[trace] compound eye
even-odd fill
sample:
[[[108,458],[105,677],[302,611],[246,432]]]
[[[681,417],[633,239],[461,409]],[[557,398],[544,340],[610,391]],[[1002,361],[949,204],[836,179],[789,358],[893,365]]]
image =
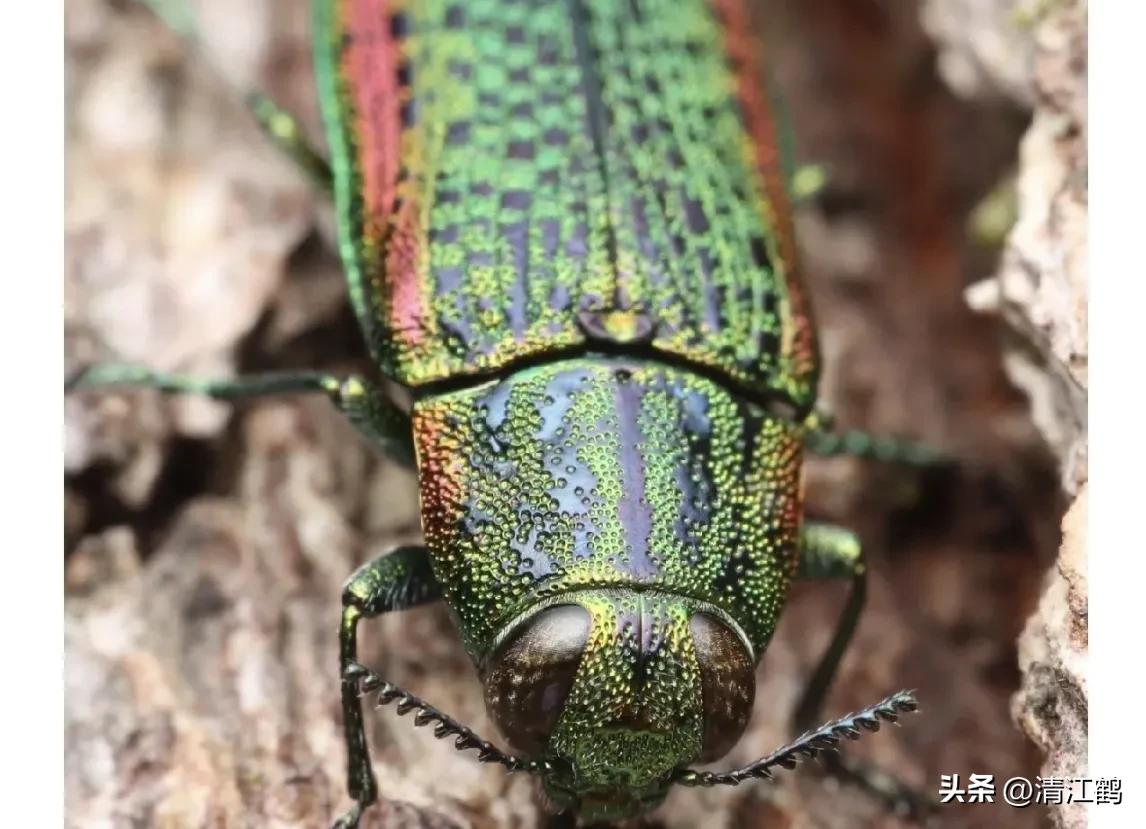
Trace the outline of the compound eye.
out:
[[[729,751],[743,733],[752,713],[755,690],[755,665],[740,637],[723,622],[714,616],[698,613],[692,617],[690,624],[701,673],[704,727],[701,762],[709,762],[718,759]]]
[[[487,711],[515,750],[535,756],[542,752],[560,716],[576,675],[591,628],[591,616],[585,608],[574,605],[562,605],[546,609],[522,625],[495,653],[489,663],[484,682]]]

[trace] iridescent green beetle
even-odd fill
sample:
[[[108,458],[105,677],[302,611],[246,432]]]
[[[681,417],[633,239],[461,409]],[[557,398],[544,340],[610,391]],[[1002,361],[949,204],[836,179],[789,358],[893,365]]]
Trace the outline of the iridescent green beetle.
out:
[[[353,809],[336,824],[353,827],[377,795],[364,732],[360,698],[372,691],[486,761],[537,774],[552,802],[589,820],[624,818],[656,807],[673,784],[716,786],[764,776],[916,707],[907,691],[820,727],[754,764],[724,773],[692,771],[689,765],[721,758],[744,732],[753,706],[756,671],[794,578],[851,578],[852,596],[794,719],[801,729],[811,725],[853,630],[863,600],[864,566],[858,541],[846,530],[802,521],[803,448],[925,463],[934,459],[924,448],[823,433],[814,409],[819,364],[813,320],[800,281],[784,177],[743,0],[316,0],[316,59],[333,164],[306,146],[292,120],[261,95],[251,105],[272,135],[334,192],[351,298],[379,371],[414,393],[412,417],[363,379],[291,374],[212,382],[115,365],[93,366],[74,380],[75,387],[141,384],[226,398],[294,392],[324,392],[385,451],[418,464],[425,546],[403,547],[364,566],[345,587],[340,669]],[[356,662],[359,620],[440,598],[446,601],[484,683],[488,711],[518,755],[506,753]]]

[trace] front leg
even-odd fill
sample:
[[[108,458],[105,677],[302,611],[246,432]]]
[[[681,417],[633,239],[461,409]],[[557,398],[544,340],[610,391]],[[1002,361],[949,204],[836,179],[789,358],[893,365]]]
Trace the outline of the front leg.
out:
[[[441,590],[431,572],[428,552],[423,546],[400,547],[363,565],[347,582],[342,595],[343,610],[340,631],[340,674],[344,732],[348,755],[348,791],[356,804],[334,824],[334,829],[352,829],[357,826],[363,811],[377,800],[377,785],[373,774],[364,724],[359,680],[363,677],[363,670],[357,661],[357,625],[360,620],[403,609],[440,598]]]
[[[802,530],[800,560],[797,578],[811,580],[850,580],[849,596],[830,643],[809,680],[793,716],[793,725],[797,734],[815,726],[820,717],[825,698],[847,647],[853,637],[866,597],[866,564],[859,539],[851,532],[841,527],[809,521]]]
[[[810,522],[803,528],[798,578],[814,580],[850,580],[849,596],[830,643],[809,680],[793,716],[793,730],[799,735],[816,726],[825,699],[843,656],[855,633],[866,597],[866,562],[860,540],[851,531],[833,525]],[[916,818],[924,816],[931,807],[930,799],[870,763],[837,755],[827,755],[828,771],[838,778],[858,785],[880,799],[895,812]]]

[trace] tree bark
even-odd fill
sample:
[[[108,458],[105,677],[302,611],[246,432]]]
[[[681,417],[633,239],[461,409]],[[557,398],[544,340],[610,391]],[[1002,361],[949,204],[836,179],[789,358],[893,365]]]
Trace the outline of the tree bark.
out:
[[[1015,719],[1044,754],[1041,776],[1066,779],[1087,777],[1087,693],[1088,607],[1086,516],[1087,502],[1088,276],[1087,265],[1087,4],[1082,0],[1037,6],[1031,3],[1022,27],[1015,26],[1016,3],[994,3],[995,20],[1012,19],[1009,27],[996,23],[993,31],[1005,33],[1016,47],[1001,54],[1027,56],[1016,69],[991,63],[982,69],[987,81],[1020,93],[1033,107],[1033,121],[1022,141],[1017,182],[1018,221],[1009,237],[998,274],[968,291],[971,306],[1000,316],[1012,335],[1003,357],[1009,375],[1028,397],[1034,422],[1058,460],[1063,490],[1071,502],[1062,521],[1062,543],[1038,605],[1020,637],[1018,657],[1024,680],[1012,703]],[[1075,802],[1050,812],[1054,826],[1074,828],[1087,826],[1086,806]],[[948,55],[963,56],[983,37],[958,38],[956,27],[939,25]],[[959,7],[960,3],[932,3],[939,21],[939,6]]]

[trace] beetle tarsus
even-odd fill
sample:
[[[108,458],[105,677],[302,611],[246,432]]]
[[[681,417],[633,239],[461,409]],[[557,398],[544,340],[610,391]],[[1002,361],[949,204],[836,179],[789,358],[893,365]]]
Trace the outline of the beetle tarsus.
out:
[[[357,804],[347,812],[336,820],[332,825],[332,829],[357,829],[360,819],[365,807],[361,804]]]

